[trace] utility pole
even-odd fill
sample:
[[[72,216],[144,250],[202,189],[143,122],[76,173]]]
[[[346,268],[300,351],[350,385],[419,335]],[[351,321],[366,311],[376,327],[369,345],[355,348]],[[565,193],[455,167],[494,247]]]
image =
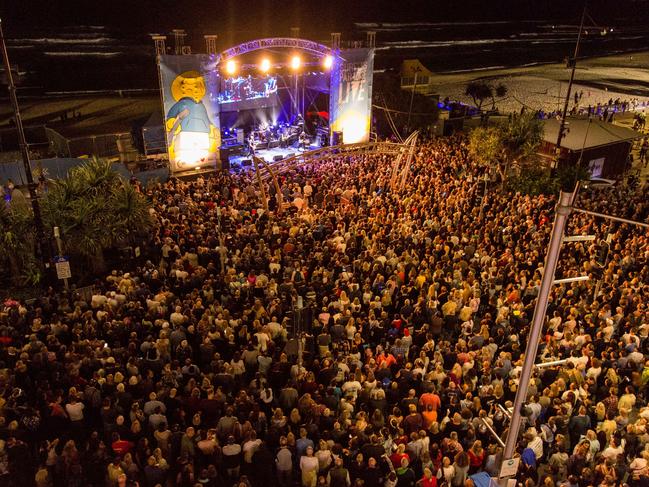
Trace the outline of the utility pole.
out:
[[[569,215],[576,191],[574,192],[561,192],[556,212],[549,246],[544,265],[542,280],[534,311],[533,319],[527,341],[527,345],[525,350],[524,361],[514,402],[512,415],[503,453],[503,463],[512,459],[516,449],[522,418],[521,410],[527,398],[529,385],[535,363],[539,342],[542,334],[549,296],[554,280],[554,276],[561,248],[565,226]],[[500,485],[505,486],[507,482],[506,479],[501,479]]]
[[[46,259],[45,250],[47,247],[44,234],[44,230],[38,197],[37,195],[30,164],[28,147],[23,126],[16,93],[16,88],[14,82],[2,27],[2,21],[0,18],[0,41],[7,80],[10,99],[13,107],[15,124],[18,133],[20,149],[29,192],[29,195],[33,211],[36,234],[36,241],[35,250],[36,258],[39,263],[44,264]]]
[[[417,85],[418,78],[418,74],[421,70],[420,66],[416,66],[413,70],[414,70],[414,81],[413,88],[411,93],[411,97],[409,107],[407,123],[407,131],[410,131],[410,123],[413,103]]]
[[[573,57],[568,62],[568,66],[571,67],[571,73],[568,85],[564,106],[562,113],[556,146],[557,155],[557,159],[560,157],[561,145],[565,130],[566,120],[571,94],[572,86],[574,79],[578,54],[583,30],[587,7],[587,0],[585,0],[581,18],[577,40]],[[554,168],[558,166],[558,162],[555,162]]]

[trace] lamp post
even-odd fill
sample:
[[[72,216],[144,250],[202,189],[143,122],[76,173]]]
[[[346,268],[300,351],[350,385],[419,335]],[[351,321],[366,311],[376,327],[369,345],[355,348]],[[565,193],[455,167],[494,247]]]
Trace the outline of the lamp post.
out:
[[[535,307],[532,324],[528,335],[524,361],[514,402],[512,415],[503,453],[503,461],[512,460],[516,447],[522,420],[522,414],[521,410],[526,400],[530,381],[535,363],[539,342],[542,334],[548,301],[560,252],[565,227],[576,192],[561,192],[557,208],[549,246],[545,261],[541,284]],[[506,480],[500,483],[506,486]]]
[[[572,86],[574,79],[576,69],[576,65],[583,29],[587,6],[587,0],[585,0],[580,23],[577,40],[573,57],[569,61],[569,67],[571,67],[571,73],[568,85],[564,106],[562,113],[556,145],[557,156],[560,157],[561,142],[564,136],[567,113],[571,95]],[[556,167],[559,163],[555,163]]]
[[[34,220],[36,233],[36,239],[35,252],[37,261],[41,263],[45,262],[46,256],[45,252],[47,245],[45,244],[44,231],[40,207],[31,169],[28,147],[23,126],[16,93],[16,88],[14,82],[2,27],[2,21],[0,18],[0,41],[7,80],[9,94],[13,109],[15,124],[18,135],[21,155],[27,182],[31,204],[34,216]]]

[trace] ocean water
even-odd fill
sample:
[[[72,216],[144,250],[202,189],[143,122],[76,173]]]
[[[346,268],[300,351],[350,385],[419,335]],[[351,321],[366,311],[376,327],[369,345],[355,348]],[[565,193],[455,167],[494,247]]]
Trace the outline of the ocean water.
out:
[[[477,71],[503,67],[526,66],[544,63],[561,62],[574,51],[579,26],[534,20],[536,21],[398,23],[392,22],[356,23],[351,30],[343,33],[343,40],[364,39],[366,32],[372,30],[377,32],[377,45],[375,67],[377,71],[397,69],[403,59],[418,58],[434,72],[447,73]],[[53,92],[134,89],[156,89],[158,85],[153,45],[147,32],[134,34],[99,25],[88,25],[52,30],[40,29],[8,37],[9,55],[21,73],[19,93],[24,96],[45,94]],[[649,49],[649,23],[632,24],[622,20],[616,24],[585,28],[580,55],[586,57],[598,56]],[[201,52],[204,46],[200,35],[194,35],[197,41],[190,43],[195,52]],[[307,28],[302,28],[303,36],[308,37]],[[326,43],[329,39],[315,39]],[[223,49],[232,46],[218,46]]]

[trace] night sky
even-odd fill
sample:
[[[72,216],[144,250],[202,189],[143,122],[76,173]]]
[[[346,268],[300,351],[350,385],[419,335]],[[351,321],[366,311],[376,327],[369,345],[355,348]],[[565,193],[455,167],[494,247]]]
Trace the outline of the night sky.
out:
[[[571,23],[578,21],[583,2],[579,0],[375,0],[195,0],[180,2],[165,0],[9,0],[0,3],[0,9],[7,32],[14,33],[24,29],[82,24],[102,25],[136,31],[157,32],[177,27],[204,32],[216,32],[224,36],[249,37],[249,33],[260,35],[284,35],[292,25],[299,25],[305,35],[323,35],[334,30],[345,30],[354,22],[382,21],[399,22],[425,21],[440,22],[475,20],[513,20],[556,19]],[[649,0],[589,0],[589,12],[603,23],[624,19],[638,21],[649,20]]]

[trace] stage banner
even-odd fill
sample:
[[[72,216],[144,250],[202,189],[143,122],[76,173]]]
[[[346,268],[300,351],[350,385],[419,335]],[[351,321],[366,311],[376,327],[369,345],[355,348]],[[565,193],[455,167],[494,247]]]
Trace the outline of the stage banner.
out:
[[[330,127],[332,132],[342,132],[344,144],[369,141],[371,120],[372,88],[374,49],[358,48],[340,51],[341,62],[335,64],[332,73],[330,103]]]
[[[170,164],[171,174],[210,166],[214,167],[219,155],[220,137],[219,110],[218,99],[219,81],[215,55],[160,55],[159,60],[159,71],[164,114],[165,133]]]

